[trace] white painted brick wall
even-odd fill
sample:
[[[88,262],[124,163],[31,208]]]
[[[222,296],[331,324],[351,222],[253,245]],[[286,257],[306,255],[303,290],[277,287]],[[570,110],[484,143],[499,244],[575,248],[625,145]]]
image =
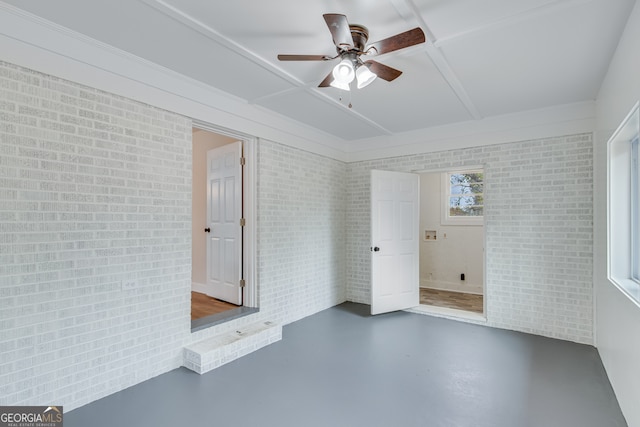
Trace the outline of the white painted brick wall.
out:
[[[73,407],[171,369],[181,360],[181,350],[189,324],[190,246],[190,202],[191,122],[184,117],[4,63],[0,63],[0,336],[0,404],[44,404],[55,401]],[[122,280],[133,280],[137,285],[134,290],[121,291]]]
[[[346,269],[345,251],[346,245],[346,167],[344,163],[267,140],[260,140],[258,144],[257,221],[257,267],[259,303],[260,313],[193,333],[190,341],[196,342],[247,326],[255,322],[268,321],[283,325],[287,324],[346,301],[344,276]]]
[[[370,300],[370,200],[369,170],[374,169],[410,172],[485,165],[486,285],[488,325],[585,343],[593,344],[592,245],[593,232],[592,185],[592,134],[569,136],[354,163],[348,165],[349,186],[346,193],[349,201],[347,220],[347,300],[369,304]]]
[[[203,374],[245,355],[282,339],[282,326],[267,321],[249,325],[243,328],[237,328],[233,331],[194,343],[184,348],[184,366],[198,373]]]
[[[260,313],[191,334],[189,327],[191,196],[191,122],[184,117],[86,87],[0,62],[0,405],[61,403],[69,410],[179,366],[184,346],[264,319],[286,324],[346,300],[369,303],[369,169],[422,170],[484,164],[486,171],[488,324],[587,343],[592,343],[591,245],[592,235],[592,169],[591,134],[347,164],[268,141],[258,143],[258,265]],[[134,278],[140,287],[123,293],[119,281]],[[513,192],[527,195],[516,199]]]
[[[183,346],[262,320],[274,320],[283,325],[344,301],[346,180],[345,164],[267,141],[260,142],[258,164],[259,313],[190,334],[191,210],[191,121],[185,117],[0,61],[0,405],[61,403],[67,411],[182,365]],[[135,279],[139,286],[135,290],[121,291],[120,280]]]
[[[279,323],[286,324],[345,301],[345,233],[346,207],[345,190],[347,178],[345,164],[334,160],[269,141],[261,141],[259,147],[259,168],[260,174],[258,194],[258,233],[260,292],[261,305],[278,308],[269,318]]]

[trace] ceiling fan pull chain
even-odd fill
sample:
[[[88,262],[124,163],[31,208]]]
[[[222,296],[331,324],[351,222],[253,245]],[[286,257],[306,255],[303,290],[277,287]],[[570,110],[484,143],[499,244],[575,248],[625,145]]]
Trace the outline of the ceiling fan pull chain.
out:
[[[348,93],[349,94],[348,107],[349,108],[351,109],[352,108],[352,104],[351,99],[352,101],[352,95],[350,90]],[[343,94],[342,96],[343,91],[341,89],[340,91],[339,98],[339,102],[342,103],[343,101]]]

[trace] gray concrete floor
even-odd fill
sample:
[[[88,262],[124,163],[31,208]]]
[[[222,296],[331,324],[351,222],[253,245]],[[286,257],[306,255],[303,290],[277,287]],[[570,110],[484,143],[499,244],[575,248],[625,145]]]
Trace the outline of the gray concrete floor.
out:
[[[157,427],[270,426],[287,427],[332,426],[535,427],[614,427],[626,425],[596,349],[589,346],[405,312],[393,313],[371,317],[368,306],[346,303],[289,325],[284,328],[283,340],[201,376],[183,368],[168,373],[65,414],[64,427]]]

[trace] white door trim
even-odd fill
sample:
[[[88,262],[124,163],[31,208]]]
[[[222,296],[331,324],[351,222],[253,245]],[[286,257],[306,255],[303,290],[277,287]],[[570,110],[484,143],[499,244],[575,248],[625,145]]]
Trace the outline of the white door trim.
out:
[[[243,133],[231,130],[198,120],[192,119],[192,127],[208,131],[243,141],[244,147],[244,156],[246,160],[244,168],[244,211],[245,223],[243,239],[243,276],[246,282],[243,297],[243,307],[258,308],[257,257],[257,186],[257,138]]]
[[[483,235],[483,249],[482,253],[483,277],[481,294],[483,295],[483,309],[482,318],[485,322],[488,316],[487,313],[487,303],[488,299],[487,286],[487,260],[486,256],[487,250],[487,232],[486,215],[484,215],[482,223]],[[462,165],[458,166],[454,165],[444,168],[420,169],[412,170],[411,173],[421,174],[442,173],[454,170],[460,171],[475,170],[482,169],[486,175],[486,164],[472,164],[470,165]],[[470,313],[469,316],[455,316],[466,318],[470,316],[474,321],[478,317],[468,311],[464,313]],[[432,306],[424,305],[420,305],[422,312],[428,311]],[[437,309],[436,309],[436,311],[442,311]]]

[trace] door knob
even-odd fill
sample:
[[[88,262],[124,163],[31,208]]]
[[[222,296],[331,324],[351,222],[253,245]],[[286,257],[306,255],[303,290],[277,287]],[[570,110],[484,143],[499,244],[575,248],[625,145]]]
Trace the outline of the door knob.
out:
[[[210,232],[210,228],[205,228],[204,231],[208,233]]]
[[[376,252],[380,251],[380,248],[376,246],[376,247],[371,248],[372,251]]]

